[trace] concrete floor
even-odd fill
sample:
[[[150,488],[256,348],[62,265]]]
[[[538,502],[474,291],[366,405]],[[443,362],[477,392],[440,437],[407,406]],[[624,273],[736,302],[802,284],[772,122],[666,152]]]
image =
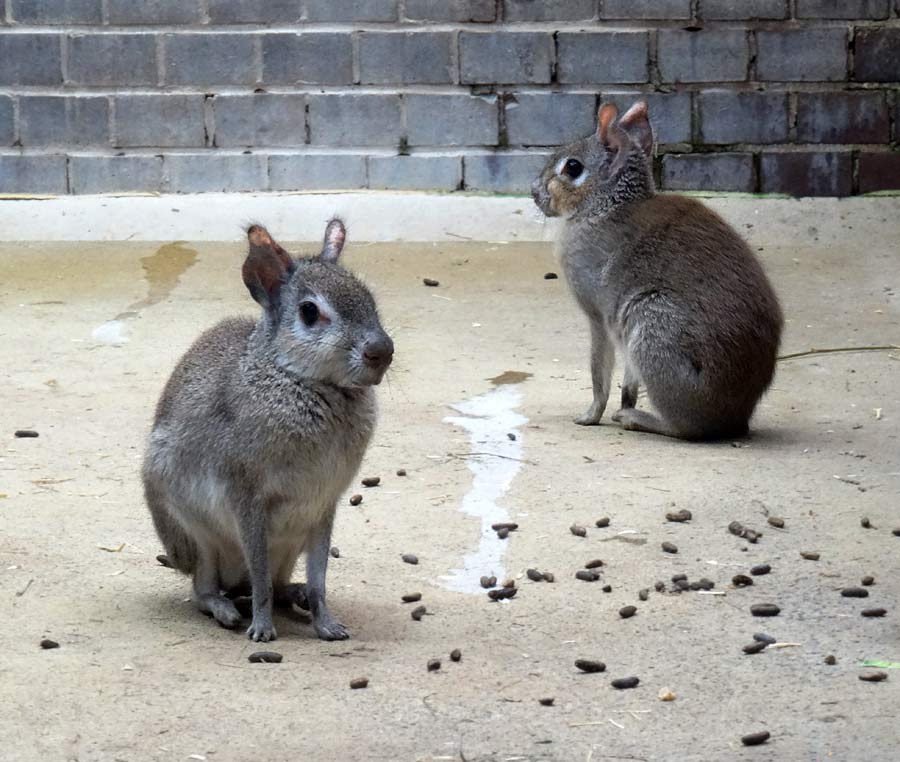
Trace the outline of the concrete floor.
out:
[[[7,760],[489,760],[897,760],[900,670],[876,685],[858,680],[862,659],[900,661],[900,539],[890,532],[900,525],[900,351],[823,354],[784,361],[745,441],[704,445],[570,423],[589,401],[586,327],[561,281],[542,278],[556,267],[549,244],[382,244],[350,247],[346,261],[372,284],[398,349],[394,369],[380,390],[383,420],[360,474],[383,477],[358,508],[341,505],[334,541],[342,554],[329,567],[331,608],[353,632],[349,642],[318,642],[303,616],[277,618],[281,665],[248,665],[254,647],[243,634],[221,630],[188,603],[189,581],[153,560],[160,549],[142,501],[138,470],[153,405],[176,359],[200,331],[226,315],[254,311],[238,275],[243,252],[236,244],[5,244],[0,247],[0,337],[4,351],[0,464],[0,597],[5,602],[0,649],[0,757]],[[900,203],[884,199],[849,206],[753,200],[731,205],[728,214],[759,250],[789,317],[783,352],[825,347],[900,344]],[[460,511],[474,482],[498,492],[495,509],[521,525],[501,547],[486,539],[484,561],[519,580],[520,593],[508,604],[449,589],[445,577],[479,547],[480,521]],[[488,394],[480,402],[509,414],[474,445],[451,406]],[[678,572],[712,579],[725,596],[651,591]],[[592,558],[602,558],[611,594],[572,575]],[[740,649],[762,630],[793,646],[745,657]],[[773,569],[749,588],[734,589],[730,578],[763,561]],[[487,451],[508,428],[518,433],[506,459],[469,454]],[[415,623],[400,595],[421,591],[430,615]],[[877,578],[866,601],[839,596],[867,573]],[[751,546],[726,531],[733,519],[765,532]],[[750,616],[751,603],[777,601],[781,616],[763,621]],[[743,748],[739,737],[764,728],[773,734],[766,747]],[[602,659],[606,674],[579,674],[576,658]],[[528,566],[555,573],[556,583],[532,583],[522,576]],[[665,522],[672,506],[694,512],[689,525]],[[638,675],[639,688],[617,692],[610,679]],[[884,619],[863,619],[860,610],[875,605],[889,609]],[[38,439],[13,439],[14,429],[37,429]],[[583,540],[568,532],[573,521],[590,527]],[[786,519],[783,531],[767,526],[766,513]],[[350,691],[350,679],[368,676],[368,689]],[[637,616],[620,620],[618,609],[637,604]],[[664,539],[679,545],[677,556],[660,552]],[[60,642],[58,651],[38,648],[45,636]],[[665,686],[678,696],[668,704],[656,697]],[[800,550],[818,550],[821,561],[802,560]],[[418,566],[403,564],[401,553],[418,553]],[[425,671],[434,657],[444,660],[440,672]],[[440,288],[424,288],[423,275],[439,279]],[[463,650],[460,664],[448,660],[452,648]],[[606,514],[610,528],[593,527]]]

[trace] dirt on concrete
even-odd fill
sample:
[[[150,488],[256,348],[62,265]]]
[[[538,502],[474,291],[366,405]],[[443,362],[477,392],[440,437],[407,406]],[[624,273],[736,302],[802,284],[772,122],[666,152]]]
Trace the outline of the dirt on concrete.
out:
[[[319,642],[302,612],[277,616],[279,664],[251,664],[246,657],[261,648],[195,611],[188,579],[156,563],[161,550],[142,499],[139,468],[154,403],[179,355],[201,331],[227,315],[255,311],[240,279],[242,246],[168,244],[0,244],[0,337],[3,347],[0,470],[0,701],[0,758],[13,761],[176,760],[588,760],[897,760],[900,669],[886,667],[887,681],[862,682],[863,661],[900,662],[900,462],[900,351],[883,350],[806,355],[782,361],[745,440],[693,445],[624,431],[612,422],[586,429],[571,423],[590,399],[587,326],[567,292],[549,244],[355,245],[345,261],[372,285],[398,354],[381,390],[382,421],[359,476],[381,476],[379,487],[352,486],[339,509],[329,574],[330,608],[353,633],[349,642]],[[791,201],[749,201],[730,216],[757,249],[782,299],[788,323],[782,352],[900,344],[900,206],[874,202],[867,218],[792,213]],[[516,579],[513,599],[493,603],[477,582],[481,574]],[[478,511],[519,524],[504,541],[482,524]],[[715,583],[712,590],[675,592],[678,574]],[[757,654],[742,650],[762,631],[779,641]],[[763,534],[756,544],[728,531],[733,520]],[[603,560],[596,583],[574,578],[593,559]],[[741,736],[765,730],[772,735],[762,746],[742,746]],[[866,600],[840,595],[874,575]],[[754,617],[750,607],[776,603],[778,616]],[[579,671],[578,659],[604,662],[605,672]],[[638,676],[637,688],[616,690],[610,681]],[[691,511],[690,521],[666,521],[666,512]],[[535,581],[528,568],[553,574],[554,582]],[[863,618],[862,609],[885,607],[884,617]],[[752,586],[731,584],[736,574],[751,576]],[[14,438],[20,428],[38,431],[38,438]],[[768,575],[749,575],[758,564],[771,565]],[[400,597],[417,591],[422,601],[404,604]],[[420,604],[428,610],[417,622],[409,614]]]

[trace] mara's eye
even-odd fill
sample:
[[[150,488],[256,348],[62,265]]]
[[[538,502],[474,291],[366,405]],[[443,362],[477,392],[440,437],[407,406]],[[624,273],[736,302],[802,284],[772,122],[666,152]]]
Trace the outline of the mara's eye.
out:
[[[563,169],[563,173],[573,179],[577,179],[582,173],[584,168],[582,163],[578,160],[570,157],[565,163]]]
[[[320,314],[319,310],[316,304],[310,301],[305,301],[300,304],[299,310],[302,321],[307,327],[311,327],[319,320]]]

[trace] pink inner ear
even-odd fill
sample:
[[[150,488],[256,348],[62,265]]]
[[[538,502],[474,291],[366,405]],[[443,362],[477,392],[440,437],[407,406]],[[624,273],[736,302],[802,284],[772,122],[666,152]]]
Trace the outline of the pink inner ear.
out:
[[[250,250],[242,268],[242,275],[245,285],[254,293],[255,284],[259,284],[270,298],[274,297],[282,286],[291,267],[291,259],[285,250],[277,244],[265,228],[255,225],[247,230]]]
[[[598,113],[598,135],[601,141],[605,143],[608,139],[608,132],[610,124],[614,121],[618,113],[617,107],[611,103],[606,103],[601,106]]]

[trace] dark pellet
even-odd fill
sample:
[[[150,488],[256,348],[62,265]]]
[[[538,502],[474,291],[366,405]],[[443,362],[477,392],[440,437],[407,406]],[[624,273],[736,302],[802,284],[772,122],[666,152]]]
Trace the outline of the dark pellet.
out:
[[[578,659],[574,661],[576,667],[583,672],[588,673],[597,673],[605,671],[606,666],[603,662],[584,659]]]
[[[544,706],[549,707],[554,705],[555,697],[545,697],[539,699],[540,705]]]
[[[604,562],[599,559],[593,559],[585,564],[584,569],[595,569],[604,566]]]
[[[763,650],[767,647],[767,643],[760,641],[755,641],[752,643],[744,646],[742,650],[746,655],[755,654]]]
[[[498,523],[492,524],[492,530],[497,531],[504,529],[511,531],[518,529],[519,524],[512,522],[502,522]]]
[[[757,633],[752,636],[755,641],[761,642],[767,645],[775,644],[777,641],[774,637],[765,633]]]
[[[509,535],[510,530],[506,528],[502,528],[497,531],[497,537],[502,540],[507,539]]]
[[[671,522],[681,523],[689,521],[693,518],[690,510],[682,509],[675,512],[666,512],[666,519]]]
[[[868,671],[860,674],[859,679],[863,681],[872,682],[880,682],[888,679],[888,673],[881,671]]]
[[[755,616],[766,617],[777,616],[780,612],[780,608],[776,605],[772,603],[762,603],[760,604],[755,604],[750,607],[751,614]]]
[[[282,654],[272,651],[261,651],[252,653],[248,657],[248,661],[252,663],[281,663],[283,659]]]
[[[404,477],[408,474],[407,473],[406,469],[403,468],[397,469],[396,474],[399,477]]]
[[[39,432],[32,430],[18,430],[13,434],[17,438],[35,438],[39,437]]]
[[[610,522],[610,517],[603,517],[595,521],[595,526],[598,528],[605,528],[609,526]]]
[[[450,656],[451,661],[455,662],[459,662],[462,657],[461,650],[457,648],[451,651]]]
[[[350,689],[365,689],[368,685],[368,679],[364,677],[356,678],[350,681]]]
[[[607,593],[611,593],[612,591],[612,586],[608,584],[606,584],[601,588],[602,592]]]
[[[558,278],[558,277],[557,273],[553,272],[548,272],[543,275],[545,280],[553,280]]]
[[[551,583],[555,582],[555,577],[553,573],[545,572],[543,574],[543,578],[546,582]]]
[[[544,580],[544,575],[539,571],[532,568],[526,569],[526,576],[531,580],[535,582],[539,582]]]
[[[868,517],[864,517],[860,519],[860,524],[862,528],[873,528],[869,518]]]
[[[863,598],[868,597],[869,591],[864,588],[858,587],[852,587],[841,590],[841,596],[851,598]]]
[[[753,585],[753,581],[751,577],[743,574],[737,574],[732,579],[732,584],[736,587],[741,587]]]
[[[663,592],[665,589],[665,583],[661,581],[657,581],[654,586],[654,589],[658,592]]]
[[[861,583],[864,586],[871,586],[875,584],[875,579],[872,575],[867,575],[862,578]]]
[[[892,534],[895,536],[900,537],[900,528],[896,528],[892,530]]]
[[[689,583],[687,579],[678,579],[674,584],[676,588],[680,591],[684,591],[689,589]]]
[[[619,610],[619,614],[621,618],[625,619],[633,617],[637,612],[637,608],[632,605],[627,605]]]
[[[672,575],[671,580],[674,584],[682,580],[687,580],[688,578],[686,574],[681,573]]]
[[[330,555],[334,558],[340,558],[340,551],[338,547],[333,545],[330,549]]]
[[[771,566],[768,564],[760,564],[754,566],[750,569],[750,573],[755,576],[760,576],[768,574],[771,570]]]
[[[574,535],[580,537],[586,537],[587,531],[585,527],[579,525],[573,524],[570,528],[570,532]]]
[[[488,596],[491,600],[496,601],[513,598],[517,592],[517,588],[513,587],[503,587],[503,588],[491,590],[488,592]]]
[[[357,506],[361,504],[363,500],[363,496],[360,494],[355,494],[350,497],[349,502],[351,506]]]
[[[403,554],[401,557],[404,562],[408,564],[415,565],[419,564],[419,560],[417,556],[413,554]]]
[[[161,554],[156,556],[157,562],[162,566],[168,568],[172,568],[172,565],[167,555]]]
[[[816,561],[820,560],[820,555],[818,552],[808,551],[801,551],[800,553],[801,557],[807,560]]]
[[[861,611],[861,615],[864,617],[869,618],[876,618],[885,616],[887,612],[885,608],[872,608]]]
[[[420,605],[414,609],[411,613],[411,618],[415,621],[421,621],[427,610],[425,605]]]
[[[494,576],[482,576],[480,579],[480,583],[483,588],[488,589],[496,586],[497,582],[497,578]]]
[[[590,582],[594,582],[600,579],[600,574],[593,570],[586,570],[578,570],[575,574],[575,578],[583,581]]]
[[[411,603],[420,601],[423,595],[419,592],[414,593],[404,594],[400,599],[405,603]]]
[[[507,438],[511,441],[516,441],[517,437],[515,433],[510,432],[508,433],[507,434]]]
[[[828,665],[832,666],[836,664],[837,660],[835,656],[831,654],[830,654],[825,657],[824,662],[827,666]]]
[[[647,601],[649,597],[649,589],[643,589],[639,591],[638,596],[640,601]]]
[[[785,520],[779,517],[771,516],[767,520],[770,525],[777,528],[784,528],[785,524]]]
[[[689,583],[689,589],[693,591],[698,591],[703,589],[702,583],[699,581],[694,581]]]
[[[664,552],[674,554],[678,553],[678,549],[677,546],[670,542],[666,541],[666,542],[661,543],[661,547]]]
[[[611,683],[612,687],[619,689],[629,689],[637,687],[640,681],[638,677],[630,676],[631,677],[620,678],[612,680]]]
[[[715,585],[712,581],[706,578],[701,578],[699,581],[700,589],[707,591],[714,589]]]
[[[743,537],[744,535],[745,529],[741,523],[737,521],[732,521],[728,527],[728,531],[732,534],[739,537]]]
[[[378,486],[380,483],[380,477],[376,476],[372,477],[366,477],[361,480],[362,486],[369,488]]]
[[[749,734],[742,737],[741,740],[742,744],[746,746],[753,746],[760,745],[769,740],[771,734],[767,731],[760,731],[758,732]]]
[[[430,659],[427,663],[427,669],[429,672],[441,670],[441,663],[440,659]]]
[[[49,650],[59,648],[60,644],[53,640],[44,638],[40,642],[40,647],[45,650]]]
[[[438,280],[430,278],[423,278],[423,285],[430,287],[436,287],[440,285]]]

